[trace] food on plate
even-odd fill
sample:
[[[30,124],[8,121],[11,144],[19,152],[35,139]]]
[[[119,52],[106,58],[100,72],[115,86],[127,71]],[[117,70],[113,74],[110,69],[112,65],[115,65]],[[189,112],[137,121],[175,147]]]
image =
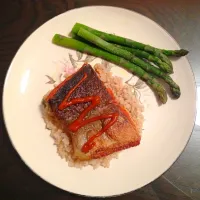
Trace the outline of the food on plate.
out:
[[[142,113],[143,107],[133,95],[128,85],[124,85],[119,77],[115,77],[105,69],[103,65],[96,65],[95,70],[88,64],[84,64],[77,72],[68,77],[51,91],[43,97],[43,116],[46,122],[47,128],[51,129],[51,135],[54,139],[60,156],[66,158],[71,166],[81,167],[89,164],[95,167],[99,165],[108,167],[110,159],[116,156],[114,153],[140,144],[143,119]]]
[[[105,41],[91,33],[81,28],[78,33],[78,35],[99,47],[109,52],[119,56],[130,61],[131,62],[139,66],[148,72],[149,72],[161,78],[167,82],[170,86],[171,87],[171,91],[174,97],[179,98],[180,96],[180,89],[178,85],[166,74],[157,68],[152,65],[133,55],[133,54],[126,50],[116,47],[116,46]]]
[[[137,49],[143,50],[152,54],[158,57],[164,62],[168,64],[168,65],[172,67],[172,66],[171,62],[167,56],[173,56],[177,57],[184,56],[188,54],[188,51],[183,49],[177,50],[171,50],[159,49],[149,45],[126,38],[118,36],[113,34],[109,34],[92,28],[83,24],[77,23],[76,23],[72,29],[72,33],[77,34],[80,29],[81,28],[82,28],[102,38],[102,39],[113,43],[131,47]]]
[[[170,70],[166,70],[169,68],[168,64],[164,62],[159,58],[154,55],[147,52],[143,50],[131,48],[131,47],[124,46],[115,44],[115,46],[123,49],[128,51],[134,55],[139,58],[148,60],[148,61],[153,63],[159,67],[163,72],[170,72],[171,69],[170,67]],[[146,63],[148,63],[147,61]]]
[[[162,103],[166,103],[167,99],[167,95],[165,90],[164,88],[152,75],[148,73],[138,66],[126,60],[125,59],[115,55],[108,52],[91,46],[87,44],[77,40],[56,34],[53,38],[53,43],[58,45],[61,46],[73,49],[99,57],[100,57],[106,60],[114,63],[118,65],[122,66],[126,69],[135,74],[146,82],[152,89],[159,98]]]
[[[150,66],[150,68],[152,68],[150,64],[146,62],[135,56],[130,52],[124,49],[118,47],[111,43],[109,43],[92,33],[82,28],[81,27],[77,33],[77,35],[84,39],[109,52],[116,55],[128,60],[133,63],[141,67],[146,69],[147,68]],[[163,68],[164,71],[168,73],[172,73],[173,71],[172,67],[168,65],[165,62],[165,68]]]
[[[76,23],[73,27],[71,33],[73,39],[64,36],[59,34],[55,34],[52,40],[53,43],[57,45],[69,48],[101,58],[114,63],[125,68],[145,81],[151,88],[159,99],[161,103],[165,104],[167,101],[167,95],[165,90],[162,84],[157,79],[161,78],[164,82],[168,84],[173,97],[176,99],[180,97],[181,93],[180,87],[173,80],[168,74],[173,73],[173,67],[169,57],[179,57],[187,55],[188,51],[184,49],[177,50],[173,50],[161,49],[126,38],[112,34],[106,33],[95,29],[80,23]]]

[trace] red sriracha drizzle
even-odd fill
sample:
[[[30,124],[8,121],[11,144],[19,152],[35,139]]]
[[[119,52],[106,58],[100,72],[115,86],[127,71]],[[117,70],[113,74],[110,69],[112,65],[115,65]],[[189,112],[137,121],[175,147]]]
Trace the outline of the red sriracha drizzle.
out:
[[[89,123],[99,120],[105,119],[109,119],[110,117],[110,121],[98,132],[89,138],[88,140],[83,146],[81,150],[85,153],[89,152],[95,145],[95,141],[94,140],[98,137],[99,137],[115,123],[119,115],[118,113],[115,113],[93,117],[89,119],[84,119],[87,115],[89,111],[90,111],[94,108],[99,104],[100,104],[100,97],[98,96],[92,96],[81,98],[76,98],[69,101],[68,100],[71,95],[82,82],[87,79],[87,74],[85,73],[83,77],[74,88],[72,88],[58,107],[59,110],[63,110],[69,106],[80,103],[89,102],[91,102],[90,106],[89,106],[81,113],[79,117],[68,126],[69,130],[73,132],[75,132],[82,127]],[[63,86],[68,79],[66,79],[51,92],[47,98],[47,100],[48,100],[53,97],[58,90],[59,89]]]

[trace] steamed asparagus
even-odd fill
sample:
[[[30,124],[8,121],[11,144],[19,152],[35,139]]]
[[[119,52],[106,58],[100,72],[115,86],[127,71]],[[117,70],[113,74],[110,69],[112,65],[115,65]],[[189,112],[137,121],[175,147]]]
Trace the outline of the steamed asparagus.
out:
[[[98,36],[104,40],[117,44],[123,45],[138,49],[146,51],[158,57],[164,62],[168,64],[172,71],[172,64],[168,57],[164,54],[162,52],[160,49],[155,48],[152,46],[141,43],[130,39],[121,37],[113,34],[109,34],[92,28],[82,24],[78,23],[76,23],[72,29],[72,32],[75,34],[77,34],[80,28],[83,28],[89,31],[97,36]]]
[[[136,56],[142,58],[144,58],[149,61],[152,62],[158,66],[161,70],[165,72],[170,72],[166,69],[168,69],[168,65],[160,60],[159,58],[149,53],[142,50],[132,48],[120,45],[115,45],[118,47],[126,50],[130,52]]]
[[[89,54],[95,56],[100,57],[106,60],[114,63],[118,65],[122,66],[136,75],[145,81],[152,89],[159,98],[160,100],[163,104],[167,102],[167,95],[165,90],[163,86],[153,77],[146,72],[141,68],[134,64],[129,62],[126,60],[120,57],[107,52],[90,46],[84,43],[71,38],[66,37],[58,34],[55,34],[52,40],[53,43],[57,45],[77,50],[81,52]]]
[[[111,53],[121,57],[139,66],[144,69],[144,70],[153,74],[161,78],[167,83],[169,84],[173,96],[177,98],[180,97],[180,89],[178,85],[167,75],[157,68],[137,57],[133,54],[128,51],[115,46],[115,45],[109,43],[105,41],[99,37],[82,28],[80,28],[77,34],[77,35],[103,49]]]

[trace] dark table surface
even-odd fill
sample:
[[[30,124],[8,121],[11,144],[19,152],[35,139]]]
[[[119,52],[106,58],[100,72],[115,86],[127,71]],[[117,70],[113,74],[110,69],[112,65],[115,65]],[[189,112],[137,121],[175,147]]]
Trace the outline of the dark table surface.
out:
[[[190,50],[188,57],[195,75],[197,86],[197,94],[200,95],[200,41],[199,37],[200,33],[200,0],[123,0],[36,0],[5,0],[0,2],[0,82],[1,94],[5,75],[11,61],[19,47],[28,36],[43,23],[57,15],[73,8],[91,5],[109,5],[127,8],[140,13],[154,20],[169,32],[175,38],[182,48]],[[190,141],[182,154],[179,158],[169,170],[159,178],[150,184],[136,191],[120,197],[116,197],[116,199],[158,200],[187,200],[191,199],[200,200],[200,114],[200,102],[198,102],[198,109],[196,123]],[[50,185],[41,179],[31,171],[23,162],[12,146],[3,123],[2,111],[0,117],[0,183],[0,199],[4,200],[43,199],[54,200],[68,199],[72,200],[79,199],[84,199],[84,197],[80,197],[61,190]]]

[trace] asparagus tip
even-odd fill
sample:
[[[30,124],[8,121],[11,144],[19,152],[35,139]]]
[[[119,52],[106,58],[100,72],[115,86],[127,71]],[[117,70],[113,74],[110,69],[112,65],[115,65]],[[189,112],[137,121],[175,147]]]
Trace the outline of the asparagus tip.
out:
[[[172,93],[174,98],[178,99],[180,97],[181,93],[179,88],[175,88],[171,87],[170,89]]]
[[[184,49],[180,49],[179,51],[179,55],[182,56],[184,56],[188,54],[189,52],[189,51]]]
[[[167,95],[165,90],[163,91],[156,91],[159,93],[157,93],[160,100],[164,105],[167,101]]]
[[[163,97],[159,96],[161,97],[161,101],[164,105],[167,101],[167,96],[161,96]]]

